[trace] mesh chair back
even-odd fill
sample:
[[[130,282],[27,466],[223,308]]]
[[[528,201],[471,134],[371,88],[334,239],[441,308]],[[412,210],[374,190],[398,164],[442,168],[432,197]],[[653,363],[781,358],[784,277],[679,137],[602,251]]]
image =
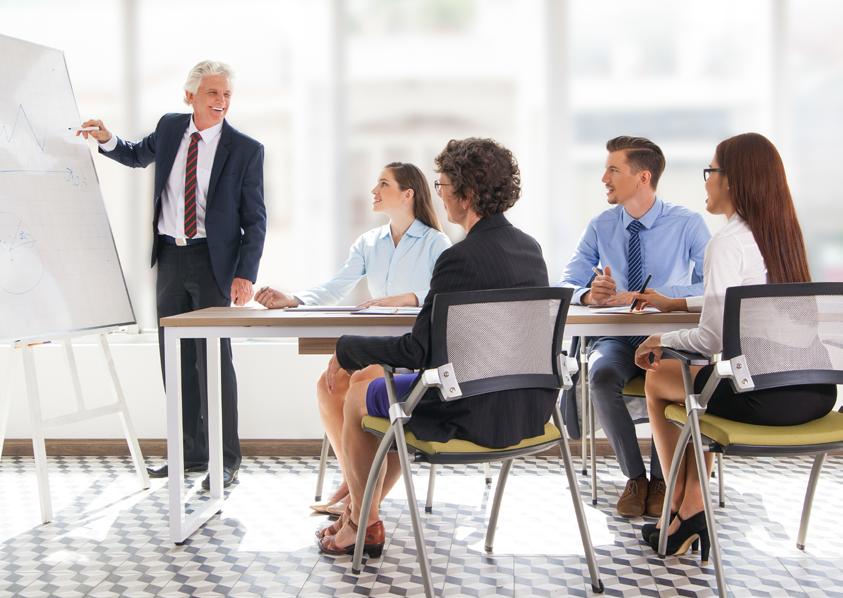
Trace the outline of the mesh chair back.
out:
[[[751,285],[726,289],[723,334],[723,359],[730,359],[738,355],[744,355],[756,389],[812,383],[835,384],[843,383],[843,283],[797,283],[781,284]]]
[[[561,388],[561,382],[558,360],[565,320],[572,295],[572,289],[542,287],[538,288],[507,289],[438,294],[434,299],[432,329],[433,365],[451,363],[462,391],[462,398],[484,393],[521,388]]]

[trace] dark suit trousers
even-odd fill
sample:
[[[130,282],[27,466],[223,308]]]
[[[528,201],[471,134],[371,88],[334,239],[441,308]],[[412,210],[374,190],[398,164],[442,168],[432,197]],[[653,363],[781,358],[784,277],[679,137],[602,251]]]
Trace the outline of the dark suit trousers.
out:
[[[159,318],[209,307],[230,306],[230,298],[221,292],[213,276],[207,245],[203,244],[182,247],[161,244],[158,251],[157,292],[157,310]],[[208,463],[206,340],[181,340],[181,362],[184,459],[186,463]],[[221,387],[223,450],[223,462],[226,467],[239,468],[241,457],[238,428],[237,394],[236,377],[233,364],[230,339],[221,339]],[[164,343],[163,328],[159,328],[159,346],[162,371],[166,387],[166,375],[164,371]]]

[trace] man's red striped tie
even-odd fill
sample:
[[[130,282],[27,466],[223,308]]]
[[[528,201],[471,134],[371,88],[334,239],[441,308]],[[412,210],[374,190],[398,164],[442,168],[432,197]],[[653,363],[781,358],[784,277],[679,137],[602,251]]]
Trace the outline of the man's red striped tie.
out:
[[[197,232],[196,197],[197,180],[196,176],[198,157],[198,142],[201,137],[200,132],[194,132],[191,137],[187,155],[185,179],[184,208],[184,233],[185,237],[190,238],[194,237]]]

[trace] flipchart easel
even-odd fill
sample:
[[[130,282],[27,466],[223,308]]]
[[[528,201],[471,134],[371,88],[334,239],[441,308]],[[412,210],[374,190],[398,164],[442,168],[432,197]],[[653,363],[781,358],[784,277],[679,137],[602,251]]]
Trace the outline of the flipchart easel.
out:
[[[52,502],[45,443],[45,430],[110,415],[119,415],[137,477],[142,489],[150,488],[150,484],[140,447],[129,413],[122,387],[108,342],[107,335],[121,327],[108,327],[84,332],[84,336],[97,335],[98,339],[112,383],[116,400],[108,405],[92,408],[86,407],[72,342],[73,338],[83,336],[82,332],[54,335],[48,339],[30,339],[12,342],[0,395],[0,459],[2,454],[11,402],[11,391],[14,366],[18,356],[22,358],[26,389],[26,396],[32,433],[32,441],[38,485],[41,517],[43,524],[53,520]],[[63,346],[76,401],[76,408],[74,412],[46,419],[42,415],[35,356],[35,348],[46,343],[59,343]]]

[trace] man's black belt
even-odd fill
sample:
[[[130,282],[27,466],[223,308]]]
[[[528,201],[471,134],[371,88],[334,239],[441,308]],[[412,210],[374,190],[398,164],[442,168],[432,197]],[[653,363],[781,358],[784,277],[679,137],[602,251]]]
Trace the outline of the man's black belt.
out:
[[[189,246],[207,244],[207,238],[190,238],[178,237],[178,238],[162,234],[158,234],[159,242],[167,245],[180,246]]]

